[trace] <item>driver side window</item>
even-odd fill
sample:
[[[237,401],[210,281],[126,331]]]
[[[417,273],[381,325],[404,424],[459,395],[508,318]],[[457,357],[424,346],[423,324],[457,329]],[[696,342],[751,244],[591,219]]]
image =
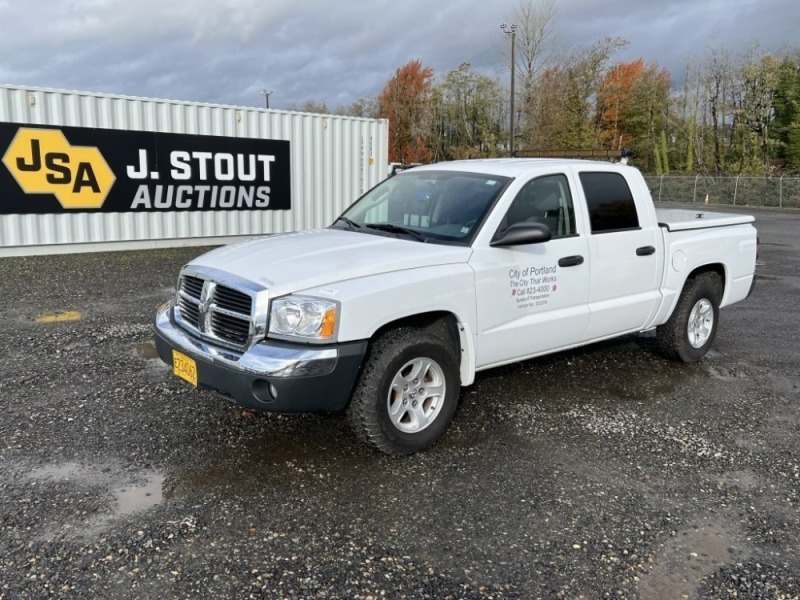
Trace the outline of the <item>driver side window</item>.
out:
[[[572,200],[566,175],[561,174],[545,176],[529,181],[520,191],[512,203],[501,224],[500,229],[502,231],[517,223],[534,222],[541,223],[547,226],[551,232],[551,239],[576,235],[575,219]]]

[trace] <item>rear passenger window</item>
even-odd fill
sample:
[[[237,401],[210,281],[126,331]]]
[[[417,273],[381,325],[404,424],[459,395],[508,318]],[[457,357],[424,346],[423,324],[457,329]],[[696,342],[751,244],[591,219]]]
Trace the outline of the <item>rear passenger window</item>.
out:
[[[618,173],[602,172],[584,172],[579,175],[587,202],[589,213],[592,233],[598,233],[639,228],[639,223],[635,204],[629,187],[624,177]]]

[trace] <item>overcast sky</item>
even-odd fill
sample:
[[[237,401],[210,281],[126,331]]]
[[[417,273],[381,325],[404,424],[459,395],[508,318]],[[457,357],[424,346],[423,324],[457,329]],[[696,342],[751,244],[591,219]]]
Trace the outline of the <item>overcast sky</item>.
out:
[[[398,67],[416,57],[442,74],[466,61],[492,75],[506,76],[496,47],[504,41],[499,25],[512,19],[517,0],[338,0],[0,0],[0,83],[250,106],[263,106],[262,88],[273,92],[270,105],[275,109],[309,100],[324,100],[332,108],[361,97],[376,95]],[[618,61],[641,57],[664,66],[678,79],[689,56],[702,56],[709,45],[723,45],[736,55],[754,43],[779,51],[783,46],[800,47],[800,0],[556,0],[556,30],[562,47],[590,43],[608,35],[628,39],[630,46],[615,56]]]

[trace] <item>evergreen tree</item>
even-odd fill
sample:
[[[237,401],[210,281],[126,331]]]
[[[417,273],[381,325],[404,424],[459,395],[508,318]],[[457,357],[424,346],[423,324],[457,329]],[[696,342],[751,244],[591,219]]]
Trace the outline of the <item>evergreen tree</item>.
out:
[[[773,101],[774,113],[772,133],[779,142],[777,153],[778,157],[784,160],[787,170],[796,171],[800,170],[800,67],[797,62],[788,58],[781,63],[779,77]]]

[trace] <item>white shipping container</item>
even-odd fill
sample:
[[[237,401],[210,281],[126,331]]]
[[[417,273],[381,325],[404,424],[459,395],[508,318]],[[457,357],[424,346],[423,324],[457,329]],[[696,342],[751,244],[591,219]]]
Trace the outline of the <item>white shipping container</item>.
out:
[[[176,211],[162,212],[86,212],[47,214],[0,214],[0,256],[59,253],[226,243],[239,237],[327,226],[340,213],[363,193],[386,177],[388,160],[388,120],[302,113],[277,110],[206,104],[5,85],[0,87],[0,122],[39,125],[283,140],[290,141],[291,187],[291,210]],[[0,189],[0,203],[9,191]]]

